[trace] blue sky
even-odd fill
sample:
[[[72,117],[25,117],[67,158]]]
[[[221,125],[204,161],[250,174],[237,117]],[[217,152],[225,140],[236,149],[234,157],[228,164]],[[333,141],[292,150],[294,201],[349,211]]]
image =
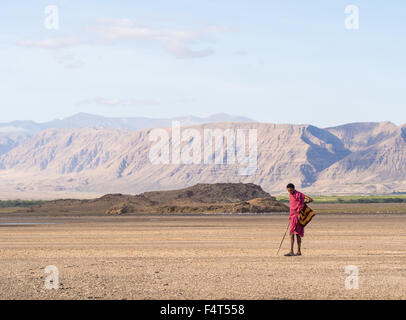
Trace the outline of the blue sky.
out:
[[[391,121],[399,124],[406,123],[406,61],[406,3],[402,1],[340,1],[307,1],[299,0],[275,1],[187,0],[161,1],[83,1],[75,0],[29,1],[1,2],[0,9],[0,60],[1,122],[16,120],[46,121],[69,116],[81,112],[120,117],[143,116],[156,118],[188,115],[205,116],[221,112],[250,117],[256,120],[277,123],[309,123],[323,127],[358,121]],[[344,11],[347,5],[356,5],[359,9],[359,30],[347,30],[343,24],[347,16]],[[59,17],[59,28],[50,30],[43,25],[47,15],[44,11],[47,5],[57,5]]]

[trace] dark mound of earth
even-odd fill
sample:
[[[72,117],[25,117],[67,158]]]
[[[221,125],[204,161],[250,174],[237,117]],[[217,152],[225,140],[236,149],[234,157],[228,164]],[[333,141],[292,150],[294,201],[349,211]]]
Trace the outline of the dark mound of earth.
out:
[[[176,201],[184,201],[200,203],[230,203],[251,200],[257,198],[268,198],[272,197],[259,186],[251,183],[247,184],[239,183],[219,183],[215,184],[198,184],[194,186],[178,190],[160,191],[143,193],[142,195],[151,200],[160,203],[166,203]]]
[[[72,199],[56,200],[32,207],[27,211],[38,213],[58,213],[97,214],[103,213],[110,214],[118,214],[135,213],[142,214],[199,213],[203,214],[218,213],[255,213],[286,212],[290,210],[286,205],[278,201],[259,186],[254,184],[232,183],[219,183],[215,184],[198,184],[194,186],[177,190],[147,192],[137,195],[109,194],[96,199],[86,200],[78,200]]]

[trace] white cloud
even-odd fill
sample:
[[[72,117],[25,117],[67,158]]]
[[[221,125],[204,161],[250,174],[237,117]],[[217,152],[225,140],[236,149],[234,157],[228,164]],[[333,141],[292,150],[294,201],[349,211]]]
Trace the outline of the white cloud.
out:
[[[213,54],[215,52],[211,49],[196,50],[192,50],[188,48],[183,45],[175,44],[176,43],[172,44],[168,44],[166,47],[166,50],[171,53],[175,55],[176,57],[181,59],[190,58],[197,58],[206,57]]]
[[[55,58],[58,63],[63,65],[64,67],[72,69],[81,68],[84,66],[84,62],[77,58],[72,54],[68,53],[57,53],[59,54],[55,54]]]
[[[178,58],[194,58],[207,57],[215,52],[210,48],[200,49],[193,49],[192,46],[201,44],[206,36],[215,33],[221,32],[225,30],[224,28],[214,27],[208,27],[201,31],[197,32],[185,30],[169,30],[138,25],[133,21],[129,19],[116,19],[112,20],[103,20],[99,27],[89,28],[89,30],[94,32],[99,35],[102,42],[112,42],[124,39],[133,39],[154,41],[160,43],[166,50],[168,52],[174,55]]]
[[[25,40],[18,42],[18,45],[25,47],[36,48],[51,49],[55,49],[68,47],[72,46],[77,45],[83,42],[82,38],[71,36],[66,36],[68,37],[46,38],[48,39],[36,40]]]
[[[74,60],[75,58],[72,54],[68,53],[57,53],[59,54],[55,54],[55,57],[57,61],[61,63]]]
[[[213,54],[214,50],[209,47],[197,49],[196,47],[211,41],[210,37],[211,35],[231,30],[228,28],[213,26],[208,26],[198,31],[194,31],[181,29],[175,30],[138,25],[133,20],[127,19],[106,19],[100,21],[99,25],[95,27],[87,27],[85,31],[88,37],[68,36],[42,39],[40,40],[25,40],[18,42],[19,46],[30,48],[55,49],[65,48],[87,43],[88,44],[117,42],[121,40],[145,40],[155,42],[161,44],[166,51],[179,59],[207,57]],[[79,66],[79,62],[71,65],[75,65]],[[95,34],[99,37],[94,39]]]
[[[83,100],[76,103],[77,105],[94,104],[108,106],[127,106],[136,105],[153,106],[161,104],[158,101],[145,99],[146,100],[140,99],[128,99],[112,98],[94,97],[96,98],[92,98]]]

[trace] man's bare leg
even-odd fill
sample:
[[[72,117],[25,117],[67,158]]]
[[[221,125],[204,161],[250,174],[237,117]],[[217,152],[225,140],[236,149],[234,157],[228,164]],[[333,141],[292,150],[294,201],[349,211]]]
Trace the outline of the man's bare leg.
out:
[[[284,255],[287,256],[293,256],[294,254],[294,243],[295,239],[294,241],[295,238],[293,233],[290,233],[290,245],[291,249],[289,253]]]
[[[296,255],[301,255],[301,237],[298,235],[296,235],[297,239],[297,242],[298,250]],[[292,247],[292,252],[293,250],[293,245]]]

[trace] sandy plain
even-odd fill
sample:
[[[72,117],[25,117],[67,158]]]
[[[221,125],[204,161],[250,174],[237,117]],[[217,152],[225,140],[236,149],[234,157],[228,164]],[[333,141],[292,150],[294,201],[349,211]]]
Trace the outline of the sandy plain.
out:
[[[306,229],[301,257],[283,257],[288,250],[288,239],[286,239],[280,253],[276,256],[277,249],[287,226],[287,215],[230,216],[69,216],[25,217],[3,214],[0,218],[0,299],[406,299],[406,214],[318,214]],[[346,277],[345,268],[350,265],[357,266],[359,273],[359,288],[350,290],[345,287]],[[59,289],[46,289],[45,281],[48,276],[44,268],[50,265],[57,266],[59,274]]]

